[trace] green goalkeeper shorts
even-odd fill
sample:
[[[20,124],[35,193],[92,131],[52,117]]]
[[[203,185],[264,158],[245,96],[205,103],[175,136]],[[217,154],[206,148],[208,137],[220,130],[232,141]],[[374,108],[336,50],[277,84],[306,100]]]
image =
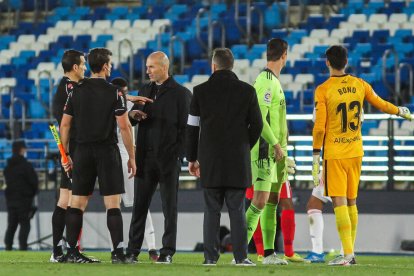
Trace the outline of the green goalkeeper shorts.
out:
[[[271,192],[279,193],[283,183],[287,180],[288,175],[287,172],[286,159],[286,155],[280,162],[276,162],[275,166],[274,166],[271,179],[272,187]]]
[[[275,163],[272,157],[268,159],[263,159],[252,161],[252,176],[254,188],[255,191],[261,191],[270,192],[271,190],[271,184],[272,176],[275,164]]]

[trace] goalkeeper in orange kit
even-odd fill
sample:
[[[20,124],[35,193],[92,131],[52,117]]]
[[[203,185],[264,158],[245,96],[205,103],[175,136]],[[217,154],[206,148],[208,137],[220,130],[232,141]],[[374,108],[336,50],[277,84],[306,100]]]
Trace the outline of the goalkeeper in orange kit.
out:
[[[358,220],[356,201],[361,170],[363,151],[361,129],[361,117],[364,100],[368,101],[371,105],[385,113],[397,115],[411,121],[410,111],[405,107],[398,107],[380,98],[368,83],[361,79],[345,73],[345,68],[347,64],[347,50],[343,46],[333,45],[326,52],[326,64],[329,69],[330,75],[329,79],[317,87],[315,94],[315,122],[313,130],[313,161],[312,172],[314,184],[319,186],[320,152],[323,147],[323,178],[325,185],[325,196],[332,197],[337,228],[344,252],[344,256],[340,256],[329,262],[329,265],[350,265],[355,264],[354,249]]]

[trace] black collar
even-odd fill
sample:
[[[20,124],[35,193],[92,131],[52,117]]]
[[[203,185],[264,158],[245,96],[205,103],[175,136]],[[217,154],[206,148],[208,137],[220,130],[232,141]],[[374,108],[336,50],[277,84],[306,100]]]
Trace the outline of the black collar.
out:
[[[210,76],[209,80],[212,79],[219,78],[223,78],[238,79],[237,75],[233,72],[230,70],[217,70]]]
[[[330,76],[333,77],[344,77],[348,75],[350,75],[346,73],[342,75],[340,75]]]
[[[263,71],[271,73],[272,75],[278,79],[278,78],[273,72],[273,71],[266,67]]]
[[[172,76],[168,76],[170,77],[166,80],[160,85],[159,86],[160,90],[163,89],[169,88],[173,88],[177,86],[177,83]],[[151,86],[153,87],[157,85],[156,82],[151,82]]]

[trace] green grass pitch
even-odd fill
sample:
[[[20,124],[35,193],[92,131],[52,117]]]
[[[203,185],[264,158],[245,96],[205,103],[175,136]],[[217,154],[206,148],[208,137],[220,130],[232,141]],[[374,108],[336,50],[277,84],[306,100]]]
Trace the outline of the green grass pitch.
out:
[[[258,264],[258,267],[236,267],[230,264],[232,258],[232,254],[223,254],[220,259],[217,267],[206,267],[202,266],[203,256],[201,253],[178,253],[174,256],[172,265],[164,265],[154,264],[149,261],[147,253],[142,253],[140,257],[140,263],[133,265],[112,265],[109,258],[110,254],[107,252],[85,252],[89,255],[102,259],[103,263],[99,264],[54,264],[48,262],[50,256],[50,252],[20,252],[18,251],[8,252],[0,251],[0,275],[23,275],[27,276],[38,275],[69,275],[73,276],[112,275],[116,276],[121,275],[163,275],[172,276],[177,275],[181,276],[188,275],[247,275],[252,276],[275,275],[281,275],[285,276],[292,275],[355,275],[359,276],[364,275],[373,275],[377,276],[390,275],[414,275],[414,256],[358,256],[357,260],[358,264],[350,267],[331,267],[326,264],[299,264],[291,263],[286,266],[265,266]],[[251,259],[255,261],[255,255],[250,255]]]

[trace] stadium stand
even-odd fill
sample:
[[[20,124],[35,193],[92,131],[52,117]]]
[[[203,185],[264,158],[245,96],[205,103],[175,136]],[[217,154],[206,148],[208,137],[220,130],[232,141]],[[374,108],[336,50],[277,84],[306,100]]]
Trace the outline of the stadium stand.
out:
[[[208,7],[201,1],[141,1],[143,5],[133,4],[121,6],[112,1],[112,5],[91,7],[78,6],[76,1],[49,1],[47,12],[42,0],[39,7],[35,7],[27,1],[18,1],[10,8],[14,11],[34,13],[37,8],[46,11],[37,23],[21,20],[12,28],[0,36],[0,136],[10,138],[23,137],[35,146],[30,156],[36,163],[36,169],[46,171],[51,165],[46,159],[55,148],[45,124],[51,120],[50,109],[50,99],[63,72],[59,63],[64,49],[73,48],[86,52],[93,47],[107,47],[113,51],[114,70],[113,76],[133,77],[130,81],[134,89],[139,89],[145,77],[145,56],[153,50],[161,50],[170,55],[173,51],[173,72],[177,80],[190,89],[209,78],[210,70],[208,51],[223,44],[232,50],[236,59],[234,69],[240,79],[252,84],[265,63],[266,40],[271,37],[282,37],[289,42],[288,64],[280,78],[286,95],[292,140],[290,151],[299,165],[298,172],[294,179],[308,183],[310,179],[310,140],[305,135],[310,135],[314,88],[328,77],[323,56],[329,45],[340,43],[349,48],[349,71],[369,81],[380,96],[388,100],[410,102],[409,109],[414,110],[412,67],[414,63],[414,3],[401,1],[323,1],[333,5],[339,3],[336,13],[322,14],[320,8],[314,8],[306,18],[295,23],[289,22],[288,11],[305,9],[295,1],[271,3],[252,1],[253,13],[247,13],[248,8],[244,2],[238,4],[215,3]],[[393,177],[413,180],[413,124],[394,122],[395,144],[402,147],[394,157],[396,166],[411,166],[409,170]],[[374,110],[367,109],[368,117],[364,123],[363,134],[378,137],[377,144],[370,147],[385,147],[380,157],[388,158],[388,123],[385,117],[375,117]],[[4,167],[4,159],[10,155],[9,140],[1,138],[0,143],[0,168]],[[376,173],[362,168],[367,174],[361,179],[381,182],[381,188],[386,187],[387,169],[382,170],[380,178],[370,178]],[[367,150],[364,166],[384,165],[385,159],[374,160],[371,150]],[[183,72],[179,72],[179,59],[185,55]],[[321,1],[307,1],[310,8]],[[412,158],[400,162],[399,155]],[[5,12],[8,7],[2,2],[1,9]],[[377,124],[377,118],[385,119]],[[253,23],[247,28],[247,22]]]

